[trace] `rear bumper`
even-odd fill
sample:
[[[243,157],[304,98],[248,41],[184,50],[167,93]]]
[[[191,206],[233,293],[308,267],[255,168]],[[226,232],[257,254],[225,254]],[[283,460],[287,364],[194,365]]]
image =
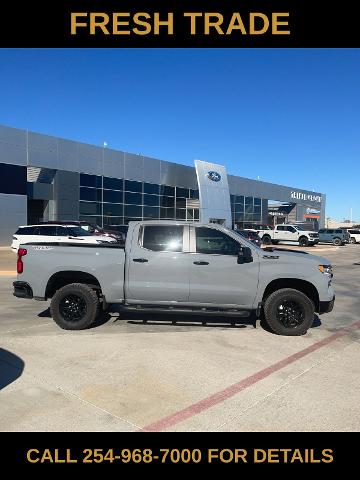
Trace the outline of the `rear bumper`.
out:
[[[328,313],[332,311],[334,307],[335,298],[335,294],[332,299],[333,300],[327,301],[320,301],[319,306],[319,312],[318,312],[320,315],[324,313]]]
[[[13,284],[14,290],[13,295],[18,298],[23,298],[32,299],[33,297],[33,292],[29,284],[25,282],[19,281],[15,281],[17,282],[13,282]]]

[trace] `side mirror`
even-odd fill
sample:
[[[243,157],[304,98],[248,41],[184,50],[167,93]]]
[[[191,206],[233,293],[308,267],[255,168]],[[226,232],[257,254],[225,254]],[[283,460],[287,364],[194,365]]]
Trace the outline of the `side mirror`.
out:
[[[252,252],[250,247],[246,247],[245,246],[241,247],[238,253],[237,262],[239,264],[249,263],[253,262]]]

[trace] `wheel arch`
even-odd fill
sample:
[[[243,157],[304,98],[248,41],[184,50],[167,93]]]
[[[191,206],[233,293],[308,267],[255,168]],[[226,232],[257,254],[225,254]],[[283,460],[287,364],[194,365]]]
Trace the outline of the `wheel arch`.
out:
[[[317,313],[319,310],[320,303],[318,290],[312,283],[305,280],[292,278],[279,278],[281,279],[276,279],[270,282],[265,289],[262,300],[263,305],[269,295],[278,290],[285,288],[291,288],[299,291],[303,293],[314,302],[315,310]]]
[[[45,298],[52,298],[56,291],[65,286],[69,284],[75,283],[79,283],[88,285],[96,289],[101,291],[101,286],[97,278],[91,274],[81,271],[77,271],[67,270],[65,271],[60,271],[53,274],[49,279],[46,287],[45,294]]]

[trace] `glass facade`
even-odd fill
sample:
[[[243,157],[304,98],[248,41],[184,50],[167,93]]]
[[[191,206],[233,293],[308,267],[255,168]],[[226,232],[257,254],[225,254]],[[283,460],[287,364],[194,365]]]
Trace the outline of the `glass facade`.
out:
[[[260,224],[262,221],[262,198],[244,196],[240,195],[230,195],[232,215],[232,219],[234,224],[236,224],[238,228],[245,228],[253,224]]]
[[[134,220],[159,219],[198,220],[199,214],[198,209],[186,209],[186,199],[197,199],[199,195],[198,190],[172,186],[155,184],[84,174],[80,174],[80,219],[103,226],[112,226],[125,225]]]
[[[199,221],[199,210],[195,208],[187,208],[187,199],[199,199],[199,194],[198,190],[172,186],[147,183],[86,174],[80,174],[80,219],[103,226],[110,226],[127,225],[131,220],[163,219],[195,221]],[[245,228],[251,224],[260,224],[262,220],[262,199],[257,197],[238,195],[230,195],[232,216],[233,223],[239,228]]]

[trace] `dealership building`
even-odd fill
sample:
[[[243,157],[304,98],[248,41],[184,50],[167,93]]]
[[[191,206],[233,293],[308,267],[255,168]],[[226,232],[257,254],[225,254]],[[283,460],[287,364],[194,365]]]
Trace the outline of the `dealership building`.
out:
[[[271,224],[289,222],[307,222],[314,227],[322,227],[325,223],[325,195],[321,193],[254,180],[227,174],[223,157],[215,164],[196,160],[193,167],[120,151],[4,126],[0,126],[0,245],[9,245],[13,234],[18,226],[52,220],[85,220],[105,227],[125,225],[131,220],[152,219],[171,219],[220,223],[232,228],[241,228],[256,224]]]

